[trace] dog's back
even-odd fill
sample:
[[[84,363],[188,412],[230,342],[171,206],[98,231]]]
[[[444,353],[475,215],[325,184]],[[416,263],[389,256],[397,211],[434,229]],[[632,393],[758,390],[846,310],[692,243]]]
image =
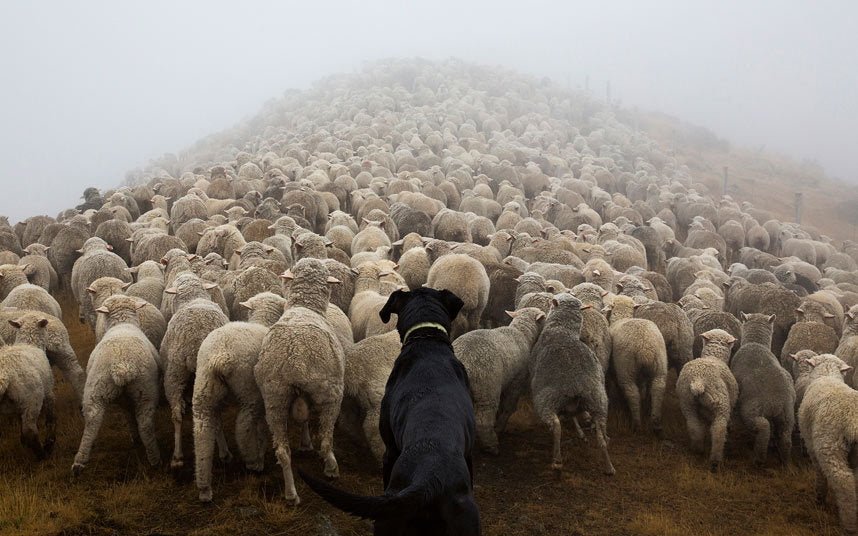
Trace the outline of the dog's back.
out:
[[[479,512],[472,493],[473,476],[471,458],[475,434],[475,422],[466,370],[455,356],[447,334],[451,323],[461,307],[461,300],[447,291],[421,289],[411,292],[394,292],[380,314],[385,323],[393,313],[398,315],[397,327],[403,340],[403,347],[388,380],[382,402],[379,426],[386,449],[383,466],[385,493],[382,497],[362,497],[350,494],[298,472],[312,488],[334,506],[358,516],[375,519],[375,535],[452,535],[471,536],[480,534]]]

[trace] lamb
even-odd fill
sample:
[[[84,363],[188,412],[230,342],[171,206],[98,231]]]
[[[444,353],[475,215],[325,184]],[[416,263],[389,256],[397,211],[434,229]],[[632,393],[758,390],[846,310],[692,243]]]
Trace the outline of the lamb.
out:
[[[53,389],[53,378],[48,360],[45,355],[47,318],[36,313],[19,313],[15,320],[9,319],[8,323],[17,330],[14,344],[9,346],[0,345],[0,405],[7,402],[15,407],[21,418],[21,442],[33,452],[40,461],[50,453],[55,442],[55,403]],[[39,437],[38,420],[42,414],[45,418],[46,428],[46,437],[43,444]]]
[[[193,393],[193,410],[196,483],[199,490],[199,499],[204,502],[212,501],[211,478],[211,463],[216,434],[222,459],[230,457],[220,422],[220,409],[226,401],[226,397],[231,394],[237,399],[239,407],[235,425],[235,439],[248,470],[258,472],[263,469],[265,446],[264,408],[262,398],[254,378],[253,369],[258,359],[262,342],[269,328],[281,317],[286,300],[277,294],[261,293],[240,304],[250,311],[247,322],[232,322],[210,332],[200,346],[197,359],[196,376]]]
[[[258,361],[254,368],[254,374],[264,400],[266,417],[278,462],[282,467],[285,484],[284,496],[296,506],[300,501],[294,485],[287,431],[287,416],[291,417],[302,424],[308,420],[310,406],[319,414],[320,455],[324,461],[324,474],[333,478],[340,474],[333,450],[333,431],[343,396],[344,384],[344,353],[338,338],[325,317],[329,296],[328,285],[339,283],[336,279],[330,277],[324,265],[319,260],[307,258],[299,260],[285,276],[292,278],[284,314],[266,335]]]
[[[453,324],[451,339],[454,339],[463,333],[477,328],[482,314],[487,304],[490,287],[490,280],[484,267],[480,262],[466,255],[458,254],[447,254],[437,259],[431,267],[427,279],[427,286],[438,290],[447,289],[457,295],[465,304]]]
[[[841,375],[852,368],[838,358],[830,355],[811,357],[808,361],[810,382],[798,411],[799,430],[816,471],[816,501],[821,504],[825,502],[828,489],[833,491],[837,505],[841,524],[846,532],[852,534],[856,533],[856,484],[853,457],[858,438],[858,393],[845,384]]]
[[[92,351],[87,366],[87,375],[83,399],[83,413],[85,425],[79,448],[75,456],[72,471],[74,475],[79,475],[89,461],[92,448],[101,426],[107,406],[124,395],[130,399],[132,407],[127,408],[132,438],[135,445],[142,441],[150,465],[157,466],[160,462],[160,454],[154,432],[154,417],[159,399],[159,363],[158,352],[140,329],[137,310],[147,303],[134,297],[116,295],[107,299],[96,312],[106,316],[107,333]]]
[[[176,278],[174,286],[164,291],[175,296],[172,305],[173,313],[161,344],[160,355],[164,370],[164,388],[166,397],[171,409],[171,416],[174,429],[174,448],[170,468],[177,469],[184,465],[181,440],[183,416],[185,411],[184,393],[197,368],[197,357],[200,346],[207,335],[213,330],[226,324],[228,319],[219,306],[211,301],[207,290],[217,285],[212,283],[205,283],[192,273],[183,273]]]
[[[606,429],[607,424],[608,400],[605,388],[605,374],[592,351],[579,340],[582,318],[581,311],[583,306],[577,298],[567,294],[561,294],[555,297],[554,306],[545,321],[541,332],[533,348],[529,371],[531,375],[531,389],[535,412],[550,429],[553,437],[552,469],[562,470],[560,413],[569,411],[573,413],[588,412],[594,422],[596,439],[603,457],[603,471],[612,476],[615,472],[608,453]]]
[[[608,308],[612,346],[611,362],[620,388],[623,392],[627,401],[634,429],[639,429],[641,425],[641,387],[646,387],[650,394],[651,402],[651,418],[653,430],[658,436],[661,432],[661,417],[663,396],[666,385],[667,363],[667,354],[665,342],[658,327],[650,320],[632,317],[637,306],[632,299],[626,296],[616,296]]]
[[[684,415],[693,450],[702,452],[706,431],[708,423],[711,443],[709,462],[712,472],[717,471],[722,463],[728,423],[738,398],[739,388],[736,380],[728,366],[735,337],[720,329],[715,329],[703,333],[704,344],[701,356],[684,365],[677,379],[676,390],[681,410]]]
[[[512,319],[511,325],[492,329],[481,329],[465,333],[454,341],[453,348],[456,355],[467,369],[475,411],[477,437],[484,449],[493,454],[498,454],[498,442],[496,432],[504,429],[509,418],[517,408],[519,398],[526,392],[529,381],[529,365],[531,350],[540,333],[545,313],[537,308],[526,308],[507,313]]]
[[[783,464],[788,465],[792,441],[791,436],[794,425],[795,390],[791,376],[781,365],[770,349],[775,322],[775,315],[755,314],[747,314],[743,312],[740,316],[742,323],[742,345],[733,357],[730,366],[739,386],[738,411],[746,427],[755,432],[754,450],[755,454],[754,460],[757,465],[765,463],[770,436],[775,432],[779,454]]]

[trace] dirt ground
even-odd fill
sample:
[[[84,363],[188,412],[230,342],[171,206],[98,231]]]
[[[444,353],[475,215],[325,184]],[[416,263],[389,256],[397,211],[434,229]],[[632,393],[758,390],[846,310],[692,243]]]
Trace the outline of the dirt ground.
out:
[[[767,467],[759,470],[751,464],[750,440],[738,426],[731,430],[724,471],[710,474],[703,459],[687,453],[684,427],[673,392],[667,397],[665,438],[658,440],[650,433],[631,434],[621,407],[614,403],[609,421],[610,453],[618,473],[611,478],[600,474],[597,451],[568,433],[564,442],[565,470],[559,478],[550,470],[550,435],[524,404],[501,439],[501,455],[476,457],[476,494],[486,535],[740,535],[838,535],[835,506],[816,507],[813,492],[814,474],[796,444],[791,468],[780,468],[773,454]],[[82,428],[69,385],[60,381],[58,442],[51,458],[38,464],[18,441],[18,424],[11,415],[0,416],[0,534],[91,535],[229,535],[260,534],[283,535],[369,535],[370,524],[334,511],[299,481],[302,503],[295,509],[282,501],[282,475],[270,454],[263,476],[246,474],[238,461],[214,467],[214,504],[198,504],[191,463],[175,476],[166,467],[148,468],[142,450],[132,450],[125,417],[117,409],[109,412],[94,449],[92,460],[81,477],[72,480],[70,470]],[[362,444],[338,437],[336,449],[342,475],[338,485],[361,494],[381,493],[381,476]],[[66,319],[78,356],[85,361],[93,345],[92,336],[69,314]],[[168,461],[172,435],[166,406],[159,412],[157,429],[163,459]],[[320,475],[322,462],[314,455],[295,458],[296,464]],[[185,430],[186,449],[192,453],[190,425]]]

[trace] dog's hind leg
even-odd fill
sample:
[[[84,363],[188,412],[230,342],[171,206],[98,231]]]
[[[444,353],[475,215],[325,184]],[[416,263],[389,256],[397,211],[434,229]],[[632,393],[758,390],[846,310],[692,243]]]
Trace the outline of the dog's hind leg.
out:
[[[476,536],[481,533],[479,511],[477,506],[472,496],[469,495],[451,500],[444,501],[441,506],[441,515],[445,522],[446,526],[445,534],[449,536]]]

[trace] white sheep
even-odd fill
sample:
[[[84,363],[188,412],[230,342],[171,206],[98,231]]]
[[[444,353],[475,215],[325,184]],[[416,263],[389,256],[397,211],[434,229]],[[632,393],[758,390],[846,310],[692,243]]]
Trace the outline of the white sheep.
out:
[[[703,450],[703,443],[708,423],[711,442],[710,456],[709,460],[712,471],[717,471],[723,459],[723,453],[729,420],[738,398],[738,384],[728,366],[732,347],[737,339],[725,331],[718,329],[712,329],[700,335],[704,341],[701,356],[685,364],[677,378],[676,391],[691,440],[692,449],[699,452]]]
[[[143,443],[149,464],[156,467],[160,462],[160,455],[154,431],[154,418],[159,399],[159,365],[158,352],[140,328],[137,311],[147,303],[136,298],[116,294],[107,299],[96,312],[107,317],[107,332],[91,353],[87,366],[87,380],[84,388],[83,411],[85,425],[79,448],[72,464],[72,474],[79,475],[88,463],[93,445],[101,427],[107,406],[124,395],[130,398],[133,408],[127,408],[133,444]]]
[[[325,317],[330,292],[327,285],[340,282],[330,277],[324,265],[316,259],[304,258],[297,262],[291,271],[286,271],[285,277],[292,278],[284,314],[266,336],[254,373],[265,403],[266,419],[271,433],[276,456],[284,475],[286,500],[298,504],[300,500],[295,489],[287,431],[287,416],[302,424],[308,420],[311,404],[319,416],[320,454],[324,462],[324,474],[329,477],[337,477],[339,473],[337,462],[333,452],[333,431],[343,396],[344,354],[340,341]]]
[[[272,293],[261,293],[240,304],[249,311],[248,322],[231,322],[214,330],[206,336],[199,349],[193,395],[194,442],[196,479],[200,501],[212,501],[211,470],[214,445],[217,438],[221,459],[231,458],[223,435],[220,413],[228,395],[232,394],[237,399],[239,408],[235,424],[236,442],[248,470],[260,472],[263,468],[267,429],[264,423],[264,404],[254,377],[254,367],[258,359],[263,340],[269,328],[281,317],[286,300],[280,296]]]

